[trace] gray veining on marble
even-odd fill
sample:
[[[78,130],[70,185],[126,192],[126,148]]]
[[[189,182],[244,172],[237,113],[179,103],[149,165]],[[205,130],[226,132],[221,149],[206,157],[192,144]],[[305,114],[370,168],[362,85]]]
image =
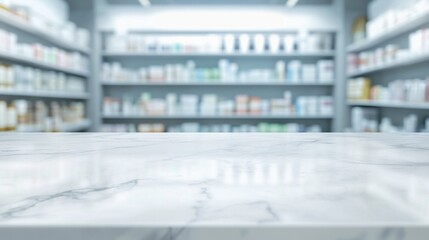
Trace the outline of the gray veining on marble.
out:
[[[396,135],[380,134],[166,134],[1,134],[0,139],[0,239],[12,240],[19,239],[101,239],[105,240],[184,239],[284,239],[288,237],[306,240],[429,240],[429,135],[423,134]]]

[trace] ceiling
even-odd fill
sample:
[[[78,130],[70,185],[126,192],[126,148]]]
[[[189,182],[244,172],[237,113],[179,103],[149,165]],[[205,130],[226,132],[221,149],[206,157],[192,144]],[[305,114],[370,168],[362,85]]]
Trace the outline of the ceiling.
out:
[[[275,5],[280,5],[284,6],[287,0],[214,0],[155,0],[150,0],[152,5],[212,5]],[[334,0],[300,0],[298,4],[301,5],[331,5]],[[118,5],[137,5],[139,4],[138,0],[106,0],[109,4]]]

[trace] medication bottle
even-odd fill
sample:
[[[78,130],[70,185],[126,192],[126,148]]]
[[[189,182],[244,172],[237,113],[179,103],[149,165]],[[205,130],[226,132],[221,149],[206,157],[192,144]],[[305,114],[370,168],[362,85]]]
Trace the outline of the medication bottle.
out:
[[[15,131],[17,128],[17,112],[15,107],[12,103],[7,109],[6,116],[6,130],[9,131]]]
[[[6,131],[7,115],[7,105],[5,101],[0,101],[0,131]]]

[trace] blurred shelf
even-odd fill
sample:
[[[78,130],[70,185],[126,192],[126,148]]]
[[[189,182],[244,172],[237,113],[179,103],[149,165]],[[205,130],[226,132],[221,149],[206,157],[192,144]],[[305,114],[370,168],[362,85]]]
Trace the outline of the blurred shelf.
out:
[[[118,57],[263,57],[267,58],[274,57],[335,57],[335,51],[321,51],[319,52],[304,52],[298,53],[300,52],[290,53],[137,53],[115,52],[104,52],[103,55],[105,57],[113,57],[111,58]]]
[[[64,49],[72,51],[77,51],[88,55],[90,51],[86,48],[78,47],[75,43],[66,41],[67,40],[59,39],[58,37],[48,33],[35,27],[24,21],[9,15],[6,11],[0,11],[0,23],[2,23],[9,26],[19,30],[40,38],[51,43],[52,44]]]
[[[219,116],[213,115],[215,116],[205,115],[187,115],[165,116],[154,116],[134,115],[130,115],[126,116],[122,115],[104,115],[103,118],[106,119],[127,119],[131,120],[135,119],[136,120],[156,119],[160,120],[165,119],[190,119],[194,120],[215,119],[246,119],[251,120],[274,119],[272,120],[278,119],[282,119],[286,120],[293,119],[332,119],[333,117],[332,115],[328,115],[324,116],[320,115],[295,116],[291,115],[229,115]]]
[[[127,82],[103,82],[102,85],[107,86],[271,86],[275,87],[280,86],[295,86],[297,87],[302,86],[306,87],[317,86],[333,86],[335,83],[296,83],[274,82],[250,82],[246,83],[242,82],[234,82],[230,83],[226,82],[173,82],[153,83],[149,83]]]
[[[391,63],[383,65],[384,66],[373,67],[349,73],[348,76],[349,78],[361,76],[367,74],[374,73],[378,72],[395,68],[402,67],[414,64],[422,63],[428,61],[429,61],[429,53],[423,53],[423,54],[410,57],[395,61]]]
[[[41,62],[37,61],[34,59],[18,56],[16,56],[12,54],[4,52],[0,52],[0,60],[5,60],[14,63],[26,65],[30,66],[47,70],[51,70],[65,73],[82,77],[88,77],[89,73],[87,72],[70,69],[61,67],[51,64]]]
[[[384,42],[413,30],[418,28],[429,22],[429,13],[426,12],[426,14],[417,15],[411,20],[407,22],[400,24],[395,28],[386,32],[375,38],[365,40],[361,42],[355,43],[348,46],[348,52],[357,52],[369,49],[375,47]]]
[[[354,100],[352,101],[348,101],[348,105],[353,106],[363,106],[370,107],[391,108],[395,108],[414,109],[418,109],[429,110],[429,103],[418,103],[398,102],[386,102],[382,101],[364,100]]]
[[[52,92],[44,92],[40,91],[36,92],[22,92],[11,90],[0,90],[0,96],[20,97],[39,98],[44,98],[65,99],[80,99],[84,100],[89,98],[89,94],[87,93],[72,93],[62,92],[58,93]]]
[[[88,130],[91,126],[91,122],[87,119],[81,121],[79,121],[81,122],[64,124],[63,125],[60,129],[60,132],[78,132]],[[22,129],[12,132],[29,133],[44,132],[44,131],[43,127],[37,126],[29,126],[27,127],[23,127]]]
[[[285,29],[284,28],[274,29],[264,29],[260,30],[244,29],[224,30],[220,30],[207,28],[203,30],[176,30],[172,29],[152,30],[144,30],[132,29],[127,32],[134,34],[157,35],[166,35],[189,34],[201,34],[205,35],[210,34],[251,34],[249,35],[262,34],[266,35],[271,34],[298,34],[302,29],[299,25],[295,28]],[[311,33],[338,33],[338,28],[332,28],[332,29],[324,27],[314,27],[307,30]],[[102,33],[113,34],[117,32],[115,28],[111,28],[104,26],[99,30]]]

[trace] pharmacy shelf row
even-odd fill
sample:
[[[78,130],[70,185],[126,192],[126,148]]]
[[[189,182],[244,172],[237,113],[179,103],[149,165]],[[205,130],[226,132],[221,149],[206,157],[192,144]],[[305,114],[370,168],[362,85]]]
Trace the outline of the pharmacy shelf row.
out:
[[[159,120],[166,119],[191,119],[195,120],[216,119],[225,119],[254,120],[265,120],[269,119],[274,120],[284,120],[303,119],[301,120],[308,119],[326,119],[328,120],[333,119],[333,115],[304,115],[300,116],[296,115],[216,115],[181,115],[159,116],[132,115],[104,115],[103,118],[107,120],[111,119],[112,120],[128,120],[142,120],[149,119],[147,120],[155,119]]]
[[[357,52],[366,50],[372,48],[376,47],[381,44],[393,38],[397,37],[410,31],[418,28],[429,22],[429,12],[427,12],[422,14],[416,15],[410,20],[399,25],[395,28],[375,38],[369,39],[349,45],[347,49],[349,53],[350,52]]]
[[[32,92],[19,91],[11,90],[0,90],[0,96],[19,97],[41,98],[64,99],[83,100],[89,99],[89,94],[87,93],[76,93],[62,92],[64,93],[46,92],[42,91]]]
[[[164,51],[159,49],[174,49],[161,47],[155,49],[115,48],[109,48],[106,41],[107,46],[99,46],[103,61],[108,63],[117,62],[124,65],[124,69],[135,66],[137,62],[150,63],[153,59],[153,64],[162,65],[177,61],[182,61],[186,59],[192,59],[198,65],[207,66],[209,62],[224,59],[238,62],[241,70],[249,70],[257,68],[267,68],[267,61],[282,60],[286,61],[299,60],[307,64],[327,59],[332,60],[337,70],[337,61],[335,61],[338,52],[335,46],[321,50],[314,49],[304,49],[283,50],[274,51],[267,45],[263,51],[249,48],[245,51],[236,45],[233,49],[225,46],[215,50],[205,50],[201,47],[199,51]],[[118,96],[126,96],[127,91],[132,87],[139,88],[147,87],[145,91],[151,93],[163,89],[173,93],[180,91],[185,87],[211,88],[214,93],[219,93],[225,88],[236,88],[243,92],[259,90],[267,94],[271,92],[277,93],[277,88],[293,88],[292,92],[298,91],[295,95],[301,95],[304,89],[330,91],[335,87],[337,81],[333,79],[329,82],[318,81],[294,82],[285,80],[281,81],[275,79],[254,77],[251,81],[227,81],[224,76],[216,77],[222,79],[215,79],[183,81],[181,76],[177,76],[175,81],[169,79],[161,82],[139,81],[130,82],[129,78],[106,78],[100,81],[101,94],[105,96],[112,91]],[[267,121],[271,122],[296,121],[296,122],[319,121],[323,123],[333,123],[335,114],[323,115],[306,115],[286,114],[273,115],[269,114],[253,115],[249,114],[231,115],[188,115],[184,114],[174,115],[126,115],[119,113],[102,114],[100,123],[105,124],[142,121],[154,121],[169,122],[184,121],[203,122],[207,120],[242,123]],[[154,35],[173,34],[169,32],[157,31],[145,34],[147,36]],[[238,36],[239,31],[226,34]],[[174,33],[179,35],[188,33],[179,31]],[[204,35],[209,32],[203,31],[195,32]],[[281,32],[275,31],[271,34],[284,34]],[[109,37],[102,34],[102,38]],[[128,52],[127,49],[136,49]],[[241,79],[248,79],[246,76]],[[118,81],[122,79],[126,81]]]
[[[68,74],[87,78],[89,76],[89,72],[82,71],[70,69],[58,66],[51,64],[41,62],[34,59],[18,56],[13,55],[9,53],[1,52],[0,53],[0,60],[2,60],[14,63],[27,65],[28,66],[36,67],[41,69],[50,70],[56,71]]]
[[[178,86],[226,86],[252,86],[256,87],[261,86],[266,86],[279,87],[283,86],[288,87],[286,86],[293,87],[330,87],[334,86],[334,83],[324,83],[312,82],[304,83],[282,82],[277,81],[265,82],[229,82],[225,81],[213,82],[173,82],[166,81],[166,82],[155,83],[155,82],[148,83],[148,82],[144,83],[136,82],[104,82],[101,84],[107,87],[110,86],[143,86],[141,87],[148,86],[161,86],[159,87],[169,86],[173,87]]]
[[[335,51],[322,51],[318,52],[304,52],[282,53],[230,53],[221,52],[217,53],[141,53],[135,52],[137,53],[127,52],[104,52],[103,57],[107,58],[130,57],[148,57],[152,58],[157,57],[169,57],[167,58],[176,57],[217,57],[221,58],[234,57],[254,57],[269,58],[274,57],[281,58],[286,57],[290,58],[305,57],[331,57],[331,58],[335,57]]]
[[[423,63],[429,61],[429,53],[422,53],[424,54],[417,55],[399,60],[391,62],[391,63],[380,66],[374,67],[352,72],[348,74],[349,79],[350,78],[357,77],[364,75],[392,69],[400,67],[409,66],[415,64]]]
[[[50,42],[52,44],[62,48],[66,50],[77,51],[89,55],[90,50],[85,48],[79,47],[74,43],[63,40],[57,37],[45,32],[42,30],[32,26],[24,21],[12,16],[9,16],[9,14],[3,11],[0,11],[0,23],[7,25],[16,29],[27,33]]]
[[[410,109],[414,109],[429,110],[429,103],[417,103],[397,102],[386,102],[382,101],[366,100],[352,100],[354,101],[349,101],[348,104],[350,106],[362,106],[369,107],[390,108],[395,108]]]
[[[76,123],[72,123],[64,124],[62,125],[64,126],[60,127],[59,132],[79,132],[88,130],[91,126],[91,121],[87,119],[86,119]],[[42,132],[44,131],[43,127],[27,127],[20,130],[14,131],[17,132]]]

